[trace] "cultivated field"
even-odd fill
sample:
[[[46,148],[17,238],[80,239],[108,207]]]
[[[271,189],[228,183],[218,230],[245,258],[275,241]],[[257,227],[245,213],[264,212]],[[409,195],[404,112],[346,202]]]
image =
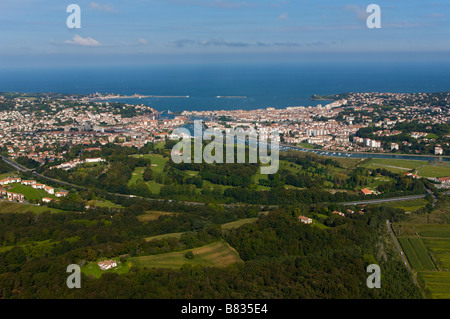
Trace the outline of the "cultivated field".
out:
[[[0,213],[23,213],[30,212],[38,214],[42,213],[46,211],[50,211],[52,213],[57,213],[62,212],[61,210],[42,206],[29,205],[11,202],[5,201],[0,201]]]
[[[185,256],[188,250],[184,251],[164,254],[129,258],[127,262],[129,266],[136,266],[142,268],[146,267],[151,268],[163,268],[180,269],[185,264],[195,265],[210,267],[225,267],[233,263],[242,262],[238,254],[228,243],[222,241],[198,248],[191,249],[194,255],[194,259],[187,259]]]
[[[423,237],[439,237],[450,238],[450,225],[444,224],[415,224],[414,226],[419,235]]]
[[[431,297],[435,299],[450,299],[450,272],[436,271],[425,271],[419,273],[419,278],[421,278],[425,285],[425,290],[427,290],[431,293]]]
[[[221,225],[221,229],[224,231],[226,231],[232,229],[238,228],[244,225],[249,223],[253,223],[257,221],[259,219],[257,218],[249,218],[245,219],[240,219],[240,220],[224,224]]]
[[[177,215],[176,213],[167,212],[159,211],[148,211],[143,214],[138,216],[137,215],[137,219],[142,222],[154,221],[157,220],[162,216]]]
[[[446,224],[426,224],[400,223],[394,225],[396,235],[400,237],[399,240],[412,268],[418,272],[418,278],[425,289],[427,297],[436,298],[450,298],[450,225]]]
[[[395,208],[403,209],[406,212],[414,212],[424,207],[429,203],[426,199],[416,199],[414,200],[402,201],[398,202],[394,202],[384,203],[381,205],[376,205],[379,206],[387,206]]]
[[[185,233],[181,232],[179,233],[171,233],[162,235],[154,236],[146,238],[145,239],[146,241],[159,240],[170,238],[175,238],[179,239]]]
[[[436,238],[427,238],[423,240],[425,245],[435,258],[437,260],[438,264],[441,269],[450,270],[450,239]]]
[[[421,239],[419,238],[399,238],[400,243],[405,253],[412,268],[419,271],[424,270],[434,270],[435,268],[434,264],[431,259]]]

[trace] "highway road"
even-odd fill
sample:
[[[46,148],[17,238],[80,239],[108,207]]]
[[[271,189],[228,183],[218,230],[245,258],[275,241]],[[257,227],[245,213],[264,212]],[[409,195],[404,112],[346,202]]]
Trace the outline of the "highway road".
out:
[[[399,197],[391,198],[376,199],[370,200],[357,201],[351,202],[341,203],[339,204],[350,206],[354,205],[375,204],[387,203],[390,202],[403,201],[426,198],[424,197],[426,197],[425,193],[420,195],[415,195]]]
[[[415,195],[399,197],[387,198],[376,199],[370,200],[356,201],[350,202],[340,203],[341,205],[352,206],[357,205],[378,204],[386,203],[391,202],[405,201],[417,199],[421,199],[426,197],[426,194],[421,194],[419,195]],[[442,193],[447,195],[450,194],[450,191],[446,191],[448,192],[444,192]]]
[[[401,258],[411,275],[413,279],[415,285],[419,285],[418,284],[413,274],[413,272],[406,258],[405,254],[402,250],[400,244],[399,244],[395,235],[392,230],[390,221],[388,220],[386,221],[388,229],[388,230],[401,256]]]
[[[44,175],[39,174],[33,170],[28,169],[4,156],[0,156],[2,160],[13,167],[19,171],[32,173],[34,176],[51,181],[58,184],[77,189],[88,190],[88,188],[72,184],[62,181],[51,178]],[[378,204],[390,202],[404,201],[425,198],[425,193],[420,195],[416,195],[399,197],[379,199],[367,200],[350,202],[340,203],[338,204],[349,206],[363,205],[372,204]],[[141,199],[151,201],[158,201],[163,202],[167,199],[157,199],[147,198],[131,195],[117,194],[113,193],[109,193],[109,194],[121,197]],[[222,204],[220,205],[228,208],[232,207],[249,206],[255,206],[266,207],[266,205],[226,204]],[[208,203],[184,202],[179,202],[189,205],[205,205]],[[279,207],[275,205],[268,206],[274,208]],[[450,194],[450,190],[449,192],[443,194]]]

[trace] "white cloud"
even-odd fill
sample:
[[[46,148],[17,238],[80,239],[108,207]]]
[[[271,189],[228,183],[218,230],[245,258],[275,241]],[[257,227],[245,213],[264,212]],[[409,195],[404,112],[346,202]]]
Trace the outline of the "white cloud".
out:
[[[138,40],[140,44],[144,45],[147,44],[147,40],[142,38]]]
[[[91,9],[94,9],[106,12],[113,12],[113,9],[111,5],[106,5],[108,4],[102,5],[101,4],[94,2],[90,3],[90,5]]]
[[[278,18],[278,19],[283,20],[289,19],[288,18],[288,14],[286,13],[282,13]]]
[[[354,12],[358,20],[366,20],[369,15],[363,7],[354,5],[346,5],[345,8],[345,10]]]
[[[90,37],[88,37],[84,38],[78,35],[75,35],[72,40],[66,40],[65,43],[67,44],[83,46],[90,47],[100,46],[101,44],[96,40]]]

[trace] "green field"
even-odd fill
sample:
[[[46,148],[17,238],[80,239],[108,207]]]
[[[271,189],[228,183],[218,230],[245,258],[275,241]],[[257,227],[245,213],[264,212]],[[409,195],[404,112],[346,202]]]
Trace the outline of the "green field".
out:
[[[145,170],[145,168],[139,167],[134,170],[134,171],[128,183],[128,187],[135,183],[139,180],[143,180],[143,173]],[[150,190],[152,194],[159,194],[160,190],[163,185],[158,183],[154,180],[150,180],[152,181],[147,181],[146,183]]]
[[[392,172],[397,173],[406,173],[410,170],[415,169],[417,170],[417,174],[422,177],[445,177],[450,176],[450,165],[445,166],[444,163],[438,164],[438,165],[434,163],[430,164],[426,161],[410,160],[388,159],[372,159],[362,165],[363,167],[376,169],[377,168],[383,168]]]
[[[446,270],[450,270],[450,239],[436,238],[427,238],[423,240],[425,245],[436,259],[440,267]]]
[[[450,272],[440,271],[424,271],[419,273],[419,277],[424,281],[426,290],[429,290],[432,296],[431,297],[435,299],[450,299]]]
[[[443,177],[449,177],[450,175],[450,167],[449,165],[445,166],[441,164],[442,165],[429,165],[422,167],[418,169],[418,174],[419,176],[430,177],[436,177],[434,178]]]
[[[416,224],[414,226],[419,235],[423,237],[435,237],[450,238],[450,225],[444,224]]]
[[[170,238],[175,238],[179,239],[185,233],[183,232],[179,233],[172,233],[155,236],[145,238],[146,241],[159,240]]]
[[[35,241],[31,243],[7,246],[0,247],[0,253],[7,251],[15,247],[20,247],[28,257],[34,257],[45,256],[51,253],[54,247],[61,243],[58,241],[45,240],[41,241]],[[64,239],[69,242],[74,242],[80,239],[78,237],[72,237]]]
[[[188,259],[184,256],[188,250],[184,251],[164,254],[129,258],[127,262],[129,266],[156,268],[163,268],[180,269],[185,264],[189,264],[193,266],[218,267],[225,267],[234,263],[242,262],[238,253],[227,243],[223,241],[204,246],[199,248],[191,249],[194,255],[194,259]]]
[[[308,149],[320,149],[321,147],[316,145],[310,144],[305,142],[303,143],[297,144],[296,146]]]
[[[253,223],[257,221],[259,219],[257,218],[248,218],[246,219],[242,219],[232,222],[224,224],[221,225],[221,229],[224,231],[233,229],[241,227],[241,226],[249,223]]]
[[[429,202],[425,199],[417,199],[413,200],[404,201],[396,202],[392,202],[384,203],[381,205],[376,205],[379,206],[387,206],[395,208],[403,209],[406,212],[414,212],[421,208],[425,207],[428,203]]]
[[[0,174],[0,180],[8,178],[8,177],[12,177],[14,175],[10,173],[3,173],[5,174]]]
[[[419,271],[422,270],[434,270],[435,268],[434,264],[431,259],[421,239],[419,238],[399,238],[400,243],[405,253],[412,268]]]
[[[56,199],[57,197],[49,194],[42,189],[35,189],[30,186],[28,186],[20,184],[11,184],[12,187],[7,190],[14,193],[24,194],[25,198],[28,202],[30,200],[36,201],[34,200],[42,200],[42,198],[46,197]]]
[[[368,168],[376,169],[379,168],[383,168],[392,172],[397,173],[405,173],[412,169],[425,164],[428,162],[409,160],[386,159],[372,159],[366,162],[361,166]]]
[[[423,266],[418,257],[408,238],[399,238],[399,241],[402,247],[403,251],[404,251],[411,266],[413,268],[416,270],[423,270]]]
[[[88,202],[89,205],[98,207],[113,208],[123,208],[123,207],[114,203],[110,201],[104,200],[92,200]]]
[[[426,248],[424,244],[420,238],[409,238],[409,240],[415,251],[424,269],[429,270],[434,270],[435,266],[430,257]]]
[[[143,158],[150,159],[152,163],[151,168],[155,176],[160,175],[166,174],[163,172],[165,165],[168,160],[167,158],[163,158],[161,155],[155,154],[136,154],[131,157],[139,158]],[[136,167],[128,183],[128,187],[135,183],[139,180],[143,180],[143,173],[146,169],[143,167]],[[146,183],[153,194],[159,194],[160,190],[163,185],[158,183],[154,180],[153,180],[146,182]]]
[[[52,213],[58,213],[62,212],[62,210],[41,206],[29,205],[11,202],[5,201],[0,201],[0,213],[23,213],[30,212],[38,214],[42,213],[46,211],[50,211]]]
[[[81,267],[81,270],[85,275],[94,277],[95,278],[100,278],[103,273],[111,273],[124,274],[129,272],[129,268],[128,265],[122,264],[118,262],[118,266],[114,268],[105,271],[101,270],[98,264],[99,259],[98,261],[94,262],[90,262],[85,265],[85,266]]]
[[[135,154],[137,155],[133,155],[130,157],[141,158],[150,159],[152,164],[151,163],[151,167],[154,173],[159,174],[163,173],[164,168],[166,163],[169,159],[162,156],[158,154]]]
[[[423,241],[426,247],[434,253],[450,253],[450,239],[436,238],[424,238]]]

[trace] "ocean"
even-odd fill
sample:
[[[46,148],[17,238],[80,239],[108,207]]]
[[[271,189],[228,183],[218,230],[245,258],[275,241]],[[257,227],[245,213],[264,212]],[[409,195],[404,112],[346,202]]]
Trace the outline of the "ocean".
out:
[[[119,101],[135,104],[142,103],[151,106],[160,111],[205,110],[255,109],[268,107],[283,108],[290,106],[315,106],[329,101],[312,101],[308,99],[314,94],[324,95],[351,92],[394,92],[401,93],[450,91],[450,63],[427,62],[421,63],[406,62],[402,63],[343,63],[330,63],[266,64],[225,64],[219,65],[205,64],[142,66],[135,66],[40,68],[0,68],[0,92],[50,92],[88,94],[97,92],[130,95],[136,94],[159,96],[190,96],[179,98],[156,97],[137,99],[124,99]]]

